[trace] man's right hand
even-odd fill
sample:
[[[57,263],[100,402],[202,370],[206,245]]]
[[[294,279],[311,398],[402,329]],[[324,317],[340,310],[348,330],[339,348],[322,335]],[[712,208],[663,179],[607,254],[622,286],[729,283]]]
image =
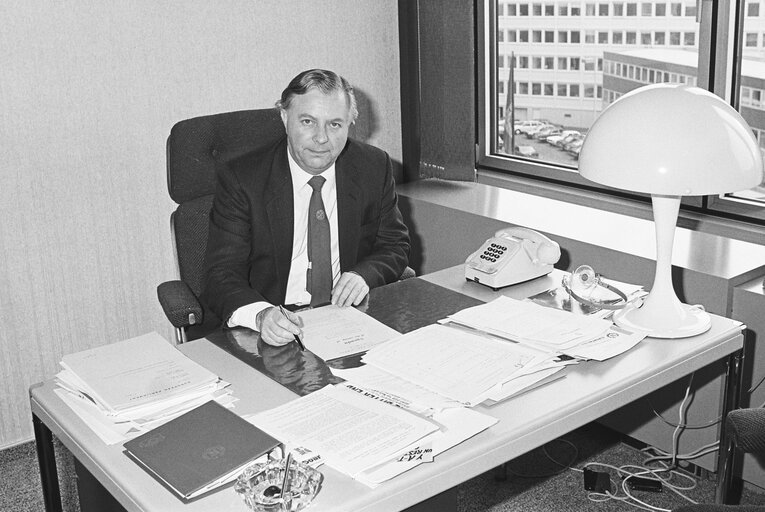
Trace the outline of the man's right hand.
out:
[[[302,331],[300,327],[300,320],[299,316],[286,310],[281,310],[277,307],[268,307],[257,314],[257,321],[258,329],[264,342],[273,346],[282,346],[294,341],[296,336],[302,336]]]

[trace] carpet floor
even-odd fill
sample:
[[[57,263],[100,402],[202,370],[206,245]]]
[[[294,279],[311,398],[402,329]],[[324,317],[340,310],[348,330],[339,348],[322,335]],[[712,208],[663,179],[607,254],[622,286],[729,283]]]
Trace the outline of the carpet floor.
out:
[[[636,510],[636,502],[628,503],[615,499],[598,501],[584,489],[581,468],[590,461],[619,467],[629,464],[641,465],[646,455],[639,450],[622,442],[620,435],[594,422],[506,464],[506,479],[500,480],[503,473],[499,468],[475,477],[460,485],[457,490],[457,512],[491,511],[554,512],[602,512]],[[0,512],[39,512],[44,510],[36,453],[34,443],[30,442],[0,451]],[[57,442],[56,448],[63,505],[66,512],[79,512],[76,484],[72,456]],[[634,491],[634,496],[648,505],[667,510],[689,502],[665,487],[661,493]],[[712,479],[696,478],[695,489],[682,492],[694,501],[711,503],[714,499],[714,483]],[[741,503],[765,506],[765,494],[747,488],[742,492]],[[610,473],[613,488],[623,497],[618,473],[603,466],[590,468]]]

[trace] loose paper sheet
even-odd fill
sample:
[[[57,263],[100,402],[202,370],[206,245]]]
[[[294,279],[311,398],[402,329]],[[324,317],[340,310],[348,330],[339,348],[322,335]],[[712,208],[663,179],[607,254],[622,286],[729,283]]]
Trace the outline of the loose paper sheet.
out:
[[[392,405],[366,397],[344,386],[327,386],[320,390],[277,407],[248,417],[249,421],[289,445],[305,446],[321,455],[327,464],[353,477],[366,469],[380,464],[438,429],[437,425]]]
[[[442,425],[441,430],[432,434],[413,445],[396,454],[383,464],[365,471],[355,478],[360,481],[372,487],[409,470],[423,463],[434,461],[438,463],[437,455],[464,441],[497,423],[497,419],[471,409],[461,408],[452,408],[437,413],[433,418]]]
[[[303,336],[302,341],[306,348],[325,361],[360,353],[401,334],[353,307],[342,307],[330,305],[318,308],[305,310],[298,313],[302,321]]]

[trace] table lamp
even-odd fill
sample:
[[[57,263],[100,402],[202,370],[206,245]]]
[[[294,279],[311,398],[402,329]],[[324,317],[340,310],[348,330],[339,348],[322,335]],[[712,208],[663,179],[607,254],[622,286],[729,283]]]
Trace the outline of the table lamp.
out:
[[[579,172],[584,178],[609,187],[651,194],[656,237],[656,266],[653,285],[644,301],[632,304],[614,314],[614,323],[626,329],[659,338],[682,338],[705,332],[711,325],[711,318],[701,307],[682,304],[675,294],[671,278],[671,263],[675,229],[681,197],[689,195],[713,195],[749,189],[761,183],[763,176],[763,163],[760,149],[751,129],[739,113],[719,97],[703,89],[679,84],[662,84],[641,87],[624,95],[606,108],[589,130],[580,151]]]

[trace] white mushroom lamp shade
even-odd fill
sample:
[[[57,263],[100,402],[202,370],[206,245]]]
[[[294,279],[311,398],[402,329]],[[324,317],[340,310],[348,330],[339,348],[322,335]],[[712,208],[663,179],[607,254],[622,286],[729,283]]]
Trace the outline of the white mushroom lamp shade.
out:
[[[656,237],[656,267],[653,285],[648,296],[642,303],[630,305],[614,314],[614,322],[627,329],[662,338],[678,338],[696,335],[705,331],[711,326],[711,319],[702,307],[682,304],[676,296],[671,279],[671,263],[675,229],[681,197],[687,195],[713,195],[750,189],[763,181],[763,163],[760,150],[751,129],[739,113],[719,97],[700,88],[677,84],[654,84],[633,90],[610,105],[597,119],[588,132],[580,152],[579,174],[588,180],[619,189],[650,194],[652,199]]]

